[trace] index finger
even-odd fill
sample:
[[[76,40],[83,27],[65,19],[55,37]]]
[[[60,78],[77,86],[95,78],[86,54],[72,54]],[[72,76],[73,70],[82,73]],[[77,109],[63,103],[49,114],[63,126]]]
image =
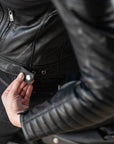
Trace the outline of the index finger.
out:
[[[24,80],[24,74],[22,73],[20,73],[17,77],[12,83],[11,86],[8,87],[12,90],[9,91],[13,94],[16,93],[18,93],[18,90]]]

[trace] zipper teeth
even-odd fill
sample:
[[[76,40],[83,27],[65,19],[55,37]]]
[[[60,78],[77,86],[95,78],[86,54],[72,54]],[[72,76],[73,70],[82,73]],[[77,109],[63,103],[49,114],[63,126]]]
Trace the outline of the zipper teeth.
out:
[[[0,40],[2,37],[2,36],[4,33],[6,29],[8,24],[9,24],[9,22],[8,18],[9,20],[8,16],[7,11],[3,9],[4,16],[3,19],[3,24],[2,25],[3,29],[0,36]]]
[[[0,37],[1,39],[4,38],[5,38],[5,36],[10,29],[11,26],[13,21],[14,21],[13,14],[13,12],[9,9],[8,8],[8,12],[6,21],[8,21],[7,24],[7,25],[3,31]]]
[[[4,11],[1,5],[0,6],[2,10],[3,16],[2,14],[1,23],[3,21],[4,15]]]
[[[1,23],[1,27],[0,38],[1,40],[1,37],[6,27],[7,18],[8,18],[7,12],[6,9],[3,8],[1,4],[2,12],[3,10],[3,15]]]

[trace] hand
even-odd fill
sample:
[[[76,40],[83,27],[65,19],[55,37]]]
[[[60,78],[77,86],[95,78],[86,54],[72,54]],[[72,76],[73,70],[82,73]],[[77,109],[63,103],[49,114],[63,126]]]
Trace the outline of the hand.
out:
[[[22,73],[20,73],[17,77],[8,87],[4,92],[1,97],[2,99],[2,101],[4,106],[9,119],[12,124],[17,127],[21,127],[20,120],[20,115],[18,113],[28,108],[29,106],[30,97],[32,93],[33,88],[32,84],[33,82],[30,84],[26,84],[28,83],[24,82],[24,74]]]

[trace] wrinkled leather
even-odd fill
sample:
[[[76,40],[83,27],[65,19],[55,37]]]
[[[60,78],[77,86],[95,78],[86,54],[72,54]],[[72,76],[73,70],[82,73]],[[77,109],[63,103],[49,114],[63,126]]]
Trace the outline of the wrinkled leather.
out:
[[[46,71],[46,76],[49,77],[54,77],[58,76],[65,75],[67,69],[65,69],[65,65],[69,65],[69,72],[73,73],[77,70],[73,68],[71,68],[71,64],[75,65],[76,61],[72,50],[72,46],[71,45],[64,27],[57,12],[51,3],[51,2],[44,0],[36,1],[26,0],[22,1],[14,0],[1,0],[0,3],[0,16],[1,14],[0,21],[0,58],[1,64],[0,62],[1,67],[0,68],[1,70],[6,72],[8,71],[8,67],[12,67],[12,72],[10,73],[15,73],[14,70],[14,64],[18,65],[23,68],[25,73],[26,69],[30,71],[31,72],[37,73],[39,76],[42,75],[42,71]],[[11,10],[13,17],[13,21],[10,20],[9,14]],[[2,61],[2,60],[6,61],[8,64],[7,69],[3,62]],[[69,60],[69,64],[68,63]]]
[[[53,134],[62,133],[74,130],[78,131],[93,126],[113,117],[114,115],[114,13],[112,4],[110,0],[93,0],[95,1],[87,0],[52,0],[53,4],[55,5],[59,12],[69,34],[70,39],[75,53],[76,58],[80,67],[81,77],[80,82],[72,82],[63,87],[53,98],[48,104],[43,106],[39,106],[28,111],[28,113],[21,115],[21,122],[23,131],[27,140],[33,141],[42,137]]]

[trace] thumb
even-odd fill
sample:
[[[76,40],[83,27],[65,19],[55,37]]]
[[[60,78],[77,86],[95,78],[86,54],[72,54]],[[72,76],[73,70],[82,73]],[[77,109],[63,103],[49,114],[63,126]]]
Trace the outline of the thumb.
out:
[[[24,74],[22,73],[20,73],[14,81],[12,85],[11,91],[10,89],[11,94],[16,94],[17,93],[19,88],[24,80]]]

